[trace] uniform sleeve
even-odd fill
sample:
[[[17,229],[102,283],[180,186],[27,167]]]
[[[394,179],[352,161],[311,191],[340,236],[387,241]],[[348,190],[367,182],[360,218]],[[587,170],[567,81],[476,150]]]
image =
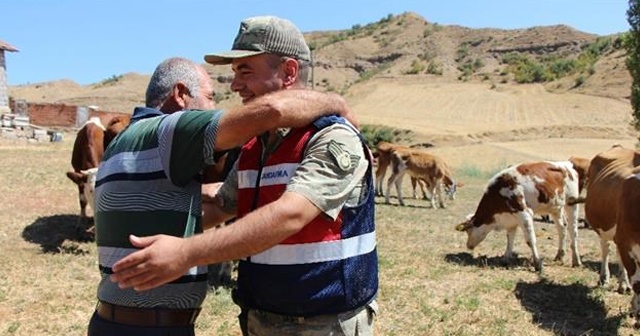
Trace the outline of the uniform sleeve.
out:
[[[358,203],[362,194],[363,182],[369,163],[364,153],[361,141],[357,134],[349,127],[339,124],[335,124],[319,131],[310,141],[307,147],[304,158],[287,186],[287,191],[295,192],[304,196],[328,216],[335,220],[344,205],[354,205]]]
[[[227,213],[237,214],[238,198],[238,160],[236,160],[229,172],[224,182],[218,191],[216,196],[222,203],[221,209]]]
[[[218,127],[218,123],[223,111],[196,111],[178,112],[168,116],[161,124],[159,138],[160,144],[159,148],[163,152],[162,156],[166,174],[175,185],[184,186],[200,173],[205,164],[214,164],[214,142]]]

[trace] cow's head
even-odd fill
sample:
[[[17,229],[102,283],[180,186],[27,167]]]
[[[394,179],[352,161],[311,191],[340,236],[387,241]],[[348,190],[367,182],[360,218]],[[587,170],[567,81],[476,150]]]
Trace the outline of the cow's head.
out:
[[[84,199],[84,201],[89,202],[90,206],[93,208],[96,178],[97,174],[98,168],[92,168],[87,170],[82,170],[79,172],[70,171],[66,173],[67,177],[79,186],[84,188],[81,188],[82,193],[81,195]]]
[[[476,218],[474,214],[468,214],[465,221],[455,226],[456,231],[466,232],[468,236],[467,243],[467,248],[472,250],[482,242],[486,237],[491,230],[490,226],[485,224],[476,226]]]
[[[458,185],[454,179],[450,179],[450,183],[445,183],[444,189],[447,196],[450,200],[455,200],[458,187]]]

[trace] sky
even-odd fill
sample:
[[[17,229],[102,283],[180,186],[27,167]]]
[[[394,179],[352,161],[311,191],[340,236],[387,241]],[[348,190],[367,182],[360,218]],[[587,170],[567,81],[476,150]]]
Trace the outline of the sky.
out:
[[[131,72],[151,74],[158,63],[169,57],[182,56],[203,63],[203,54],[230,49],[242,18],[260,15],[276,15],[293,21],[303,32],[346,29],[378,21],[390,14],[416,13],[431,23],[477,28],[516,29],[561,24],[567,25],[581,31],[598,35],[606,35],[628,31],[626,12],[628,8],[628,0],[226,0],[0,0],[0,39],[16,47],[20,52],[5,52],[8,82],[11,86],[69,79],[83,85],[95,83],[119,75]]]

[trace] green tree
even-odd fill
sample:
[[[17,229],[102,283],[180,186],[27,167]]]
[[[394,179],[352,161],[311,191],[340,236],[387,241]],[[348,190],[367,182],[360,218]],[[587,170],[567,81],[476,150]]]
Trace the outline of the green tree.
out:
[[[630,26],[630,29],[625,40],[625,47],[627,51],[627,55],[626,64],[632,78],[631,95],[631,100],[633,119],[632,123],[635,129],[640,131],[640,0],[629,0],[629,8],[627,11],[627,20]]]

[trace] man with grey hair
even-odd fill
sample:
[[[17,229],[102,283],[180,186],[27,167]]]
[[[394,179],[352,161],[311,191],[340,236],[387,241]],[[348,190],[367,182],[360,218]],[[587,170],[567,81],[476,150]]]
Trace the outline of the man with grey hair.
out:
[[[373,321],[377,311],[378,269],[374,215],[374,193],[371,155],[356,129],[343,118],[333,116],[320,118],[310,125],[296,128],[272,128],[243,146],[236,164],[215,197],[217,203],[204,203],[205,221],[219,223],[233,216],[238,218],[234,224],[184,239],[161,235],[132,239],[133,245],[144,248],[115,264],[112,279],[122,287],[146,290],[172,280],[194,265],[239,259],[238,286],[233,299],[241,308],[239,320],[243,335],[261,336],[276,335],[374,335]],[[290,21],[270,16],[248,18],[242,21],[231,51],[210,54],[204,57],[211,64],[231,64],[235,75],[230,88],[239,94],[245,104],[250,104],[274,92],[294,91],[305,86],[311,54],[302,34]],[[160,253],[170,248],[172,253]]]
[[[206,263],[184,270],[172,283],[144,292],[121,288],[108,279],[116,262],[137,249],[129,241],[130,234],[143,235],[163,234],[179,237],[187,237],[203,232],[201,189],[200,175],[205,164],[214,164],[214,152],[242,145],[252,137],[274,127],[302,127],[325,113],[349,113],[343,98],[305,90],[299,90],[268,95],[242,106],[225,111],[215,110],[214,93],[211,79],[202,66],[183,58],[171,58],[159,64],[150,80],[146,95],[146,107],[139,107],[134,110],[130,125],[113,140],[106,150],[98,172],[95,197],[96,239],[101,280],[97,290],[98,304],[89,324],[88,335],[194,335],[194,324],[208,288]]]

